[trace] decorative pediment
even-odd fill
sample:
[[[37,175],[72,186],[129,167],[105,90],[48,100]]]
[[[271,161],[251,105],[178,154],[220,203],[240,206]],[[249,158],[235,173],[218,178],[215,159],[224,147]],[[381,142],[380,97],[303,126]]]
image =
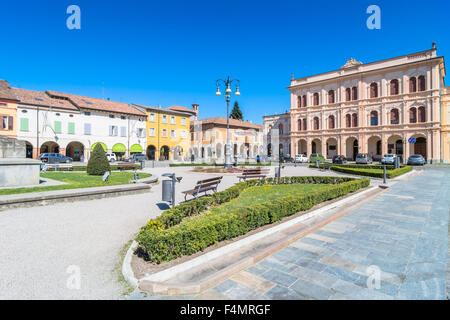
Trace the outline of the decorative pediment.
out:
[[[355,59],[351,58],[346,62],[347,63],[340,68],[343,69],[354,67],[357,66],[362,65],[362,62],[356,61]]]

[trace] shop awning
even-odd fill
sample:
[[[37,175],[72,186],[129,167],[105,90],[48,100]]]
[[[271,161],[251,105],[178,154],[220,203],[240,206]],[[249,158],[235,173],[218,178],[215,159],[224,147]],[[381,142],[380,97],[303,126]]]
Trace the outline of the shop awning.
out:
[[[142,146],[137,144],[135,144],[131,146],[130,151],[130,152],[135,153],[142,153],[143,151]]]
[[[112,152],[124,153],[126,152],[126,148],[125,145],[121,144],[122,143],[118,143],[114,145],[112,149]]]
[[[107,148],[105,144],[101,142],[97,142],[97,143],[94,143],[91,147],[91,151],[93,151],[95,147],[98,143],[102,145],[103,148],[106,153],[107,149]]]

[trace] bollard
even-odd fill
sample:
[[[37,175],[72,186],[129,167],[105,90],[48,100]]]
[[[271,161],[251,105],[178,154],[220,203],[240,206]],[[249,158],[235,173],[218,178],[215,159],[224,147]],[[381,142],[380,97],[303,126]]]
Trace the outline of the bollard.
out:
[[[386,184],[386,165],[384,165],[383,168],[383,184]]]
[[[319,168],[320,167],[320,163],[319,160],[316,159],[316,168]]]

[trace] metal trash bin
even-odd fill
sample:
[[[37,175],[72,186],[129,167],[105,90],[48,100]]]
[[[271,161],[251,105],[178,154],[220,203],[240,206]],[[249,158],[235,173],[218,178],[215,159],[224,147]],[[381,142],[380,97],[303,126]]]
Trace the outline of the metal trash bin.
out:
[[[394,168],[396,169],[400,168],[401,162],[401,160],[399,156],[397,156],[396,158],[395,156],[394,164]]]
[[[168,202],[172,202],[173,196],[173,183],[174,183],[172,179],[168,180],[163,180],[162,183],[162,200]]]
[[[140,161],[141,167],[141,169],[144,169],[145,167],[145,161],[143,160]]]

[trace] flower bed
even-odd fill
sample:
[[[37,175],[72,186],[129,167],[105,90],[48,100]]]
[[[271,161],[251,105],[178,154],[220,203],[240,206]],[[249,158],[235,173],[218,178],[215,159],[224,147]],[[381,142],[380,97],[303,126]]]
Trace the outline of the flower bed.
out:
[[[202,251],[209,246],[247,233],[264,225],[273,223],[298,212],[305,211],[322,202],[340,197],[368,186],[370,179],[358,179],[338,177],[283,177],[257,180],[250,180],[239,183],[228,189],[210,196],[201,198],[181,204],[163,212],[161,216],[151,220],[141,230],[136,239],[139,244],[136,253],[148,261],[156,263],[167,262],[185,255],[189,255]],[[324,184],[323,188],[306,192],[295,192],[269,201],[237,208],[231,211],[219,206],[239,197],[242,192],[251,187],[281,184]]]

